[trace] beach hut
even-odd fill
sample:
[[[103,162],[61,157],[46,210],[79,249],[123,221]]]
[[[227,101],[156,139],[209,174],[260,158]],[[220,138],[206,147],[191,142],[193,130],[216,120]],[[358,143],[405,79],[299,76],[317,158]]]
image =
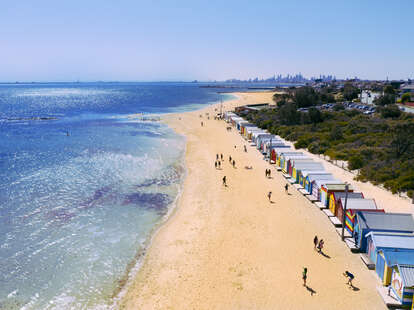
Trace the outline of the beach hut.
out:
[[[235,125],[238,131],[241,131],[242,125],[248,123],[248,121],[247,121],[242,118],[237,118],[235,122]]]
[[[380,269],[379,275],[384,273],[380,270],[383,269],[381,260],[377,265],[377,258],[379,250],[390,251],[399,251],[403,250],[412,252],[414,257],[414,234],[404,233],[375,232],[373,231],[366,234],[367,242],[367,253],[369,260],[375,264],[377,272]]]
[[[242,137],[246,138],[247,136],[247,129],[251,127],[255,127],[258,128],[255,125],[248,122],[244,122],[246,123],[242,123],[241,126],[240,132],[242,136]]]
[[[293,159],[308,159],[310,158],[305,155],[301,154],[296,154],[290,155],[282,154],[283,163],[282,170],[284,173],[288,173],[289,169],[290,171],[291,164]]]
[[[331,183],[323,184],[321,188],[321,201],[327,208],[329,205],[329,198],[331,193],[334,192],[344,192],[346,187],[345,183],[340,182],[342,183]],[[349,185],[348,192],[353,192],[351,185]]]
[[[345,198],[340,198],[338,207],[336,210],[336,216],[342,223],[345,216],[345,227],[348,232],[353,235],[354,226],[356,214],[359,211],[383,212],[385,211],[382,209],[378,209],[374,199],[354,198],[347,198],[347,204],[346,215],[344,212]]]
[[[324,173],[318,172],[314,173],[310,172],[308,174],[307,172],[304,182],[304,187],[306,191],[310,194],[314,193],[313,192],[313,186],[316,185],[316,181],[319,180],[324,180],[328,181],[335,180],[335,179],[331,173],[325,172]],[[316,198],[320,195],[316,195],[315,198]]]
[[[298,154],[298,153],[302,154],[301,152],[293,151],[295,150],[290,147],[288,148],[280,149],[276,148],[271,151],[275,153],[276,163],[276,165],[280,167],[282,166],[282,155],[284,154],[289,155],[294,154]]]
[[[345,192],[331,192],[329,196],[329,208],[333,215],[334,214],[335,216],[337,208],[337,207],[340,203],[340,199],[343,198],[345,198],[346,194]],[[364,198],[364,195],[361,193],[353,192],[349,192],[348,194],[348,198]]]
[[[244,135],[244,136],[246,140],[251,141],[252,139],[252,134],[255,132],[259,132],[263,130],[259,128],[255,126],[256,127],[247,127],[245,132]]]
[[[237,122],[242,121],[244,121],[244,119],[238,116],[230,116],[230,122],[233,126],[237,128]]]
[[[301,171],[303,170],[312,171],[310,170],[319,171],[323,169],[323,165],[321,163],[313,162],[315,161],[310,162],[308,161],[304,161],[302,162],[294,162],[291,175],[294,180],[295,178],[295,183],[299,183],[300,179]]]
[[[314,163],[316,162],[312,159],[308,157],[303,157],[305,158],[294,158],[289,160],[288,163],[288,169],[287,173],[290,175],[293,175],[293,169],[295,165],[295,164],[310,163]]]
[[[412,215],[408,213],[387,213],[364,211],[358,211],[356,215],[354,226],[354,232],[353,236],[355,240],[355,245],[363,252],[365,252],[367,247],[367,240],[366,236],[370,231],[381,232],[404,233],[414,233],[414,221]],[[359,194],[357,193],[348,193],[351,194]],[[413,264],[414,262],[414,256],[413,258]]]
[[[323,170],[314,170],[308,169],[304,169],[299,172],[299,184],[303,187],[305,187],[306,181],[306,177],[310,174],[327,174],[327,172],[326,171],[322,169]]]
[[[269,141],[280,141],[280,140],[277,136],[273,135],[269,136],[259,137],[257,141],[257,148],[263,153],[265,148],[265,144]]]
[[[271,149],[274,147],[284,147],[285,145],[281,140],[277,139],[271,139],[273,140],[268,140],[264,141],[263,152],[263,154],[265,154],[270,157]]]
[[[392,272],[390,282],[391,288],[394,293],[397,297],[399,302],[401,303],[403,307],[408,307],[413,310],[414,306],[414,301],[413,297],[414,293],[414,262],[412,261],[408,264],[396,264],[392,266]],[[413,253],[405,253],[407,261],[411,259],[414,256]]]
[[[327,183],[332,184],[339,184],[343,182],[341,181],[336,179],[332,176],[331,178],[327,179],[317,179],[313,181],[311,186],[312,190],[311,196],[312,195],[319,201],[321,201],[326,198],[321,194],[323,194],[321,190],[322,186],[325,186]],[[328,205],[324,200],[324,206],[327,207]]]
[[[271,137],[272,135],[266,131],[262,130],[263,131],[258,131],[253,133],[252,136],[252,142],[257,146],[258,144],[257,143],[259,138],[262,137]]]
[[[270,148],[270,161],[274,163],[277,163],[277,154],[278,152],[292,150],[290,146],[283,144],[283,142],[280,143],[280,144],[276,146],[277,145],[272,145]]]
[[[391,284],[392,274],[392,267],[399,265],[414,265],[414,250],[410,249],[397,250],[389,249],[380,249],[377,253],[377,259],[375,263],[376,268],[376,272],[381,281],[384,286],[387,286]]]

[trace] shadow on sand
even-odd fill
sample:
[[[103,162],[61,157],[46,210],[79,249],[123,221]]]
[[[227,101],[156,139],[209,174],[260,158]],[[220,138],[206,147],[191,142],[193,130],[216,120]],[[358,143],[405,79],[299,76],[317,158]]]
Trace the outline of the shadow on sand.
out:
[[[306,285],[307,292],[308,291],[309,291],[312,297],[314,293],[315,295],[316,293],[316,291],[312,288]]]

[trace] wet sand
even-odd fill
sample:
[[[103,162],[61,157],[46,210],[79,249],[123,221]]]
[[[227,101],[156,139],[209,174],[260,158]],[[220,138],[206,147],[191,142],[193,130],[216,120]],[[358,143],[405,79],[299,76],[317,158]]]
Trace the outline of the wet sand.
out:
[[[386,309],[375,289],[379,283],[373,272],[366,269],[358,255],[352,254],[339,237],[326,216],[291,186],[287,195],[284,190],[285,178],[266,162],[255,148],[248,145],[234,128],[228,133],[225,121],[207,120],[205,113],[213,115],[217,105],[199,111],[170,115],[164,119],[167,124],[187,138],[186,160],[187,174],[177,208],[170,218],[156,234],[138,273],[128,286],[127,291],[120,304],[120,309],[319,309]],[[253,93],[249,94],[238,94],[239,98],[223,104],[225,110],[231,110],[234,106],[249,103],[271,102],[272,93]],[[324,256],[313,250],[313,239],[315,235],[325,240]],[[342,274],[347,269],[355,275],[355,290],[349,288]],[[215,169],[214,164],[217,152],[224,155],[222,169]],[[308,288],[302,285],[302,267],[308,267]],[[272,179],[264,178],[267,167],[272,169]],[[236,169],[229,164],[229,155],[236,160]],[[227,177],[228,187],[222,185],[223,176]],[[271,203],[266,196],[269,191],[273,192]],[[247,145],[247,154],[243,150],[243,145]],[[244,166],[253,166],[250,171]]]

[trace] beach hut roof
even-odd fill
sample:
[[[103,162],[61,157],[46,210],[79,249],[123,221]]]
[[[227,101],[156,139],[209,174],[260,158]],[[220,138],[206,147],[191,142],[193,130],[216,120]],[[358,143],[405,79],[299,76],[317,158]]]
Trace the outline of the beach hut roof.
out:
[[[374,210],[378,208],[377,207],[375,201],[376,200],[370,199],[352,198],[348,198],[347,201],[347,209],[359,209],[363,210],[372,209]],[[343,206],[345,205],[345,198],[341,198],[342,207]]]
[[[396,231],[401,231],[414,232],[414,221],[412,215],[408,213],[384,213],[364,211],[357,212],[357,215],[359,224],[361,228],[376,229]],[[350,194],[359,194],[357,193],[347,193]],[[413,258],[413,264],[414,262],[414,256]]]
[[[307,176],[310,182],[317,181],[322,181],[322,180],[326,182],[326,181],[330,181],[335,180],[336,182],[336,180],[333,175],[327,172],[324,174],[308,174]]]
[[[345,183],[341,182],[339,183],[328,183],[323,185],[325,189],[327,189],[329,191],[344,191],[345,189]],[[352,186],[350,185],[348,186],[349,190],[352,190]]]
[[[363,194],[358,192],[348,192],[348,198],[364,198]],[[345,198],[346,194],[345,192],[333,192],[334,197],[335,201],[337,201],[341,199],[341,198]]]
[[[303,158],[309,158],[305,155],[301,154],[295,154],[287,155],[283,154],[282,156],[284,156],[286,160],[294,159]]]
[[[300,162],[296,163],[296,161],[294,165],[295,169],[319,169],[317,170],[323,169],[323,165],[321,163],[311,162]]]
[[[389,267],[394,266],[399,264],[403,264],[404,265],[409,264],[414,265],[414,254],[412,250],[391,250],[387,249],[389,250],[383,250],[379,251],[382,252],[384,256],[386,262]]]
[[[375,246],[376,247],[402,249],[414,249],[414,234],[403,234],[381,233],[372,231],[365,235],[371,238]]]
[[[319,188],[323,187],[321,186],[326,186],[328,182],[329,185],[340,184],[342,181],[335,179],[318,179],[311,182],[315,182],[316,186]]]
[[[327,174],[328,172],[322,169],[322,170],[307,169],[303,169],[301,172],[302,176],[305,177],[306,177],[311,174],[319,175],[322,174]]]
[[[410,265],[398,265],[398,270],[399,268],[400,273],[403,283],[406,287],[413,287],[414,285],[414,263],[412,262],[411,261]]]

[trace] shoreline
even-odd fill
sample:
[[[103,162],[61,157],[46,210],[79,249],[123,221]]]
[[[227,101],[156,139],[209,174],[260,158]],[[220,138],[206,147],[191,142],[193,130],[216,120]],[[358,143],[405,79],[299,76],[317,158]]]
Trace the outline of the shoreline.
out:
[[[363,267],[358,256],[351,255],[322,214],[309,207],[307,200],[296,192],[286,196],[281,188],[282,177],[275,172],[274,178],[265,180],[261,172],[270,167],[251,146],[247,154],[241,153],[242,138],[236,132],[226,133],[224,122],[203,118],[205,128],[200,127],[200,112],[213,114],[219,103],[201,110],[165,116],[162,120],[178,133],[186,136],[185,166],[187,171],[182,190],[173,214],[162,224],[154,235],[143,259],[141,267],[128,285],[119,305],[121,309],[239,309],[244,308],[267,309],[283,309],[307,307],[307,309],[328,309],[334,303],[337,309],[349,308],[352,302],[358,302],[361,309],[386,309],[375,290],[376,281],[371,273]],[[271,93],[236,93],[240,98],[223,103],[225,110],[232,110],[234,106],[249,103],[271,102]],[[312,250],[312,240],[315,233],[323,237],[328,245],[329,259],[323,258]],[[338,278],[344,269],[351,269],[356,275],[356,285],[361,288],[361,292],[351,292],[345,288],[344,279]],[[300,273],[303,266],[310,267],[310,286],[317,292],[312,297],[301,285]],[[216,153],[224,152],[223,170],[216,170],[212,166]],[[227,162],[228,154],[236,154],[237,169],[229,168]],[[269,205],[265,194],[269,188],[273,190],[275,203]],[[229,179],[229,188],[223,188],[220,181],[224,172]],[[253,171],[243,169],[245,164],[253,164]],[[304,294],[302,300],[297,300],[297,294]],[[343,291],[343,296],[338,296],[335,290]],[[233,143],[240,147],[234,151]]]

